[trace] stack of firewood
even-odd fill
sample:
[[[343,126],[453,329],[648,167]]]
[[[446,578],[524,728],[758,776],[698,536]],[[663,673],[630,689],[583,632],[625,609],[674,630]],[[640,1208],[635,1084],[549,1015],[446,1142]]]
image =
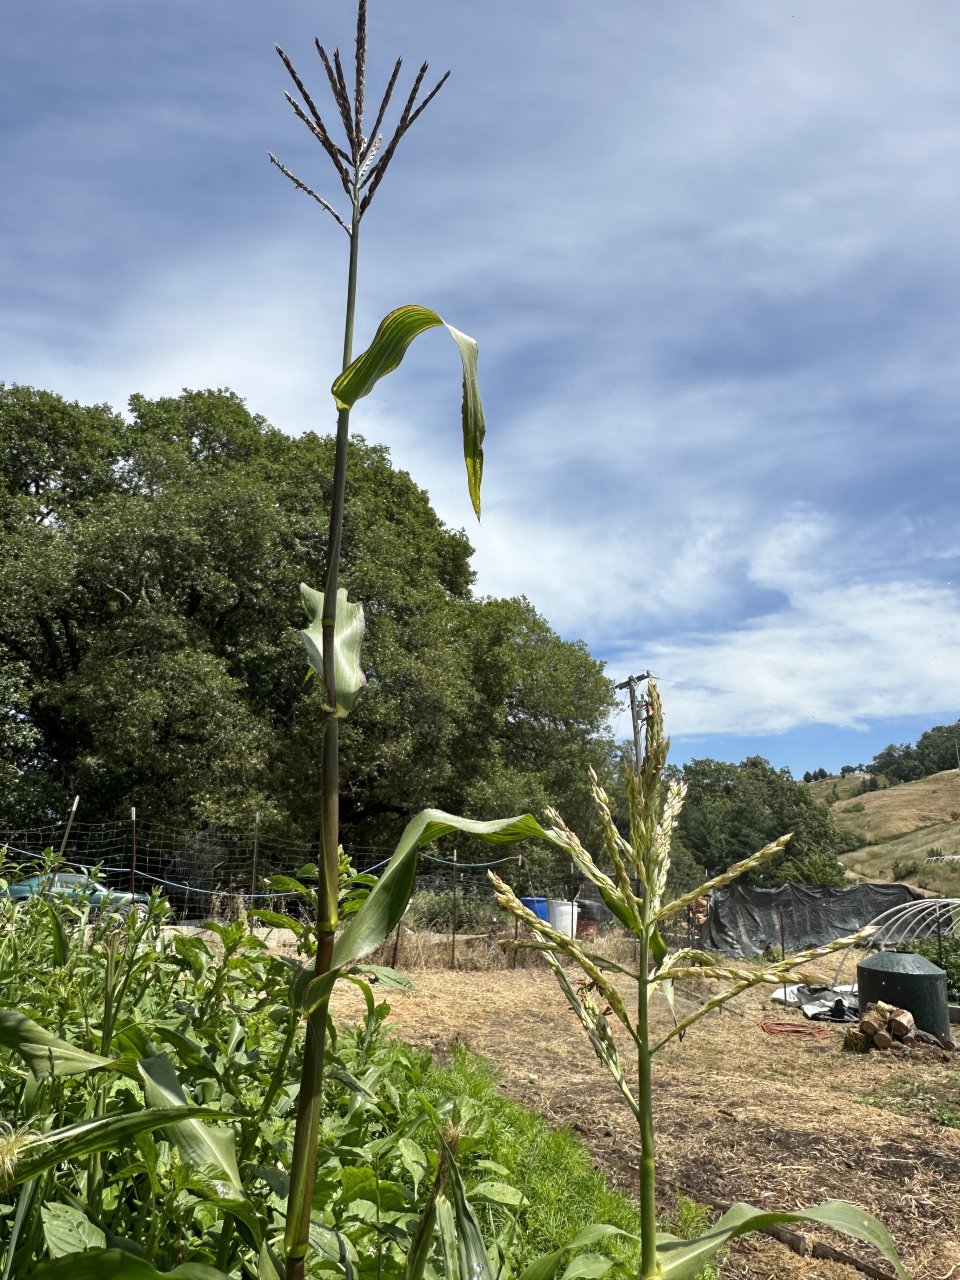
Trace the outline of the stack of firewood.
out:
[[[914,1017],[909,1011],[881,1001],[869,1003],[860,1020],[858,1029],[865,1048],[889,1049],[896,1043],[910,1048],[919,1044],[950,1050],[955,1048],[952,1040],[940,1041],[935,1035],[917,1028]]]

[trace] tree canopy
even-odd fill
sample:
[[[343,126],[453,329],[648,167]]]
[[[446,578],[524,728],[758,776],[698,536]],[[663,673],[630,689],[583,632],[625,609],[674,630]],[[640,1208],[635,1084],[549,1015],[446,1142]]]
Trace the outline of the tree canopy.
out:
[[[756,883],[771,887],[792,881],[841,885],[845,877],[838,856],[859,842],[838,829],[828,808],[815,800],[801,783],[794,782],[788,769],[777,770],[761,757],[753,756],[736,765],[708,759],[691,761],[682,770],[688,790],[678,829],[679,869],[685,867],[684,859],[691,859],[712,876],[789,831],[794,835],[785,851],[758,869],[752,878]]]
[[[940,772],[960,767],[958,760],[958,743],[960,739],[960,720],[952,724],[933,727],[922,734],[915,744],[890,744],[877,754],[868,768],[871,774],[884,776],[891,782],[908,782]]]
[[[77,792],[87,822],[126,816],[132,803],[154,822],[248,828],[255,813],[278,834],[312,840],[318,825],[319,688],[305,679],[298,583],[319,585],[331,484],[333,441],[310,432],[294,439],[271,427],[228,391],[192,391],[156,401],[133,395],[128,420],[104,406],[81,407],[42,390],[0,384],[0,534],[0,825],[46,822],[63,815]],[[587,810],[586,768],[604,766],[612,754],[604,733],[613,698],[611,683],[583,645],[562,640],[527,601],[475,599],[469,540],[439,521],[425,492],[391,464],[386,449],[353,439],[341,582],[367,612],[364,662],[369,684],[343,728],[343,809],[345,841],[359,848],[388,845],[409,813],[428,804],[483,817],[555,805],[574,818]]]

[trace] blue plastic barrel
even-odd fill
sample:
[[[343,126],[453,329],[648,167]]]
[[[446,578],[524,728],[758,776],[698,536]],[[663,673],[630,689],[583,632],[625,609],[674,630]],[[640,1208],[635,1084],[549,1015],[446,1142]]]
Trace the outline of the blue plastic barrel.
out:
[[[547,898],[543,897],[520,897],[519,901],[532,912],[545,922],[548,918],[547,903]]]

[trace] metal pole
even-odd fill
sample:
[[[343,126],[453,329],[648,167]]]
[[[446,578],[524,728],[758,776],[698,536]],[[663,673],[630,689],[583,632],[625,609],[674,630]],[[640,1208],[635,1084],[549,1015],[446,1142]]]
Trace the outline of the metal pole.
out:
[[[255,819],[253,839],[253,850],[251,880],[251,894],[256,894],[257,882],[259,839],[260,815],[258,810],[255,815]]]
[[[65,850],[79,802],[79,794],[77,794],[74,799],[64,834],[59,851],[59,856],[62,856]]]
[[[457,873],[458,851],[454,848],[453,855],[452,882],[452,922],[451,945],[451,967],[456,970],[457,913]]]
[[[779,924],[780,928],[781,954],[781,961],[785,960],[786,955],[785,946],[785,937],[783,907],[778,907]],[[784,999],[784,1009],[787,1009],[787,988],[786,975],[784,975],[783,991]]]
[[[129,890],[132,895],[135,891],[135,882],[137,855],[136,808],[131,806],[131,860],[130,867]]]

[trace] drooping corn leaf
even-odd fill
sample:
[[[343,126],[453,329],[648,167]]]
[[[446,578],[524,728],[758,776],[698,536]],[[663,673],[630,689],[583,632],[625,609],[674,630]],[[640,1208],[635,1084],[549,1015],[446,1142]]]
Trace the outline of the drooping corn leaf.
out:
[[[529,814],[501,820],[477,821],[463,818],[434,809],[420,811],[408,824],[389,863],[359,910],[339,933],[334,946],[333,966],[338,969],[359,960],[376,948],[401,919],[414,886],[420,849],[447,834],[458,830],[490,843],[505,844],[528,839],[537,839],[564,848]]]
[[[140,1133],[167,1127],[174,1122],[195,1120],[220,1114],[204,1107],[186,1106],[170,1109],[149,1107],[139,1111],[95,1118],[41,1135],[27,1135],[8,1156],[8,1165],[1,1184],[8,1188],[26,1182],[60,1163],[84,1157],[94,1152],[121,1147]]]
[[[30,1273],[39,1280],[154,1280],[161,1276],[176,1280],[229,1280],[228,1276],[218,1269],[199,1263],[186,1263],[165,1272],[160,1272],[144,1259],[117,1249],[95,1249],[63,1256],[41,1265]]]
[[[346,589],[340,588],[337,592],[337,605],[334,632],[334,675],[336,691],[336,715],[341,718],[348,715],[358,694],[367,682],[360,664],[360,655],[364,631],[364,615],[362,605],[348,601]],[[299,633],[311,667],[323,681],[323,647],[322,624],[324,601],[323,593],[301,582],[300,587],[302,603],[310,621],[309,626]],[[329,690],[325,690],[325,710],[332,713],[334,709]]]
[[[794,1212],[767,1212],[744,1203],[733,1204],[712,1230],[695,1240],[661,1239],[657,1246],[657,1258],[663,1280],[695,1280],[706,1263],[730,1240],[753,1231],[762,1231],[769,1227],[808,1222],[826,1226],[873,1246],[892,1264],[900,1280],[910,1280],[900,1260],[890,1235],[879,1221],[858,1207],[844,1201],[829,1201],[820,1205]]]
[[[41,1027],[23,1014],[12,1010],[0,1010],[0,1044],[20,1054],[35,1077],[46,1075],[60,1076],[81,1074],[114,1066],[114,1060],[90,1053],[73,1045]]]
[[[213,1128],[199,1119],[189,1119],[169,1126],[170,1135],[183,1159],[197,1170],[211,1170],[215,1178],[225,1184],[222,1194],[223,1199],[244,1200],[244,1195],[236,1159],[233,1134],[223,1127]],[[147,1105],[152,1107],[177,1109],[186,1105],[187,1100],[172,1063],[163,1053],[139,1062]]]
[[[332,390],[338,408],[349,409],[361,398],[369,393],[380,379],[398,367],[412,341],[422,333],[439,326],[445,327],[458,346],[463,368],[462,429],[464,458],[467,472],[469,493],[476,516],[480,516],[480,494],[483,464],[482,444],[485,433],[485,425],[477,378],[478,349],[475,340],[446,323],[436,312],[418,305],[405,305],[391,312],[381,321],[370,347],[353,362],[333,383]]]

